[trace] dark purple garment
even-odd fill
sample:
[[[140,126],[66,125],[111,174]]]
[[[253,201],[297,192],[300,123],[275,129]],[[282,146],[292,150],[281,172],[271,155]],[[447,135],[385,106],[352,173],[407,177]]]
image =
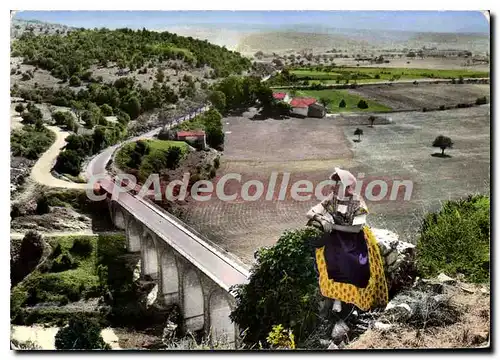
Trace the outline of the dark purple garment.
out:
[[[325,246],[324,254],[329,278],[336,282],[351,284],[359,288],[365,288],[368,284],[370,273],[368,249],[363,230],[357,233],[351,233],[334,230],[332,233],[324,233],[322,239]]]

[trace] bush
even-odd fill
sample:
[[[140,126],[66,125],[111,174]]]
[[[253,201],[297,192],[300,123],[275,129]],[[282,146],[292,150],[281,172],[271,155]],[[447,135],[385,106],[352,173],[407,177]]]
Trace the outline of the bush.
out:
[[[482,97],[477,98],[475,103],[476,105],[480,105],[487,104],[487,100],[486,96]],[[17,112],[17,109],[16,110]]]
[[[23,104],[19,103],[15,106],[15,111],[21,114],[25,109],[24,108]]]
[[[472,195],[465,199],[446,202],[441,210],[436,213],[429,213],[424,219],[420,231],[417,247],[417,267],[422,276],[431,277],[443,272],[450,276],[460,273],[465,275],[466,280],[474,282],[484,282],[489,280],[490,274],[490,199],[482,195]]]
[[[72,247],[70,251],[75,254],[85,257],[89,256],[92,252],[93,248],[92,243],[89,238],[83,237],[85,238],[79,238],[75,239]]]
[[[70,253],[67,251],[65,251],[52,261],[51,269],[50,267],[51,272],[60,272],[72,269],[78,267],[78,262],[74,260]]]
[[[105,343],[101,335],[101,330],[97,322],[88,318],[78,317],[70,320],[68,326],[60,329],[55,336],[55,345],[57,350],[89,350],[100,349],[109,350],[110,346]]]
[[[252,344],[261,341],[265,343],[269,333],[275,324],[281,324],[286,328],[292,330],[298,343],[304,340],[316,325],[319,295],[314,262],[313,252],[309,244],[311,238],[320,234],[314,228],[285,232],[273,247],[260,249],[257,253],[256,262],[252,269],[249,283],[235,287],[236,297],[236,308],[231,314],[231,319],[237,323],[241,329],[247,329],[244,341]]]
[[[81,86],[81,82],[80,77],[79,79],[76,75],[72,75],[69,81],[69,85],[73,87],[76,87]]]
[[[358,108],[363,109],[367,109],[369,107],[366,101],[364,100],[360,100],[357,105]]]
[[[37,203],[36,209],[36,213],[40,215],[44,214],[49,213],[50,210],[47,198],[45,195],[42,195],[42,196],[38,198]]]
[[[101,111],[104,116],[112,116],[113,114],[113,110],[111,106],[107,104],[104,104],[100,106]]]
[[[346,107],[346,103],[344,99],[342,99],[339,104],[339,108],[344,108]]]
[[[57,172],[62,174],[67,173],[71,175],[76,176],[80,173],[81,164],[83,160],[79,153],[74,150],[63,150],[58,156],[54,168]]]
[[[440,105],[439,108],[439,110],[445,110],[446,109],[445,105]]]
[[[214,168],[217,169],[220,167],[220,158],[218,155],[214,160]]]

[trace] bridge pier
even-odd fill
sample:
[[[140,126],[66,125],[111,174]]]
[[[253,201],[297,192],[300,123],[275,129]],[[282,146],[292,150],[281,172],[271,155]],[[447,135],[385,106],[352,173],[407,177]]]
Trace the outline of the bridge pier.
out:
[[[134,216],[114,201],[110,201],[109,205],[110,215],[116,227],[125,230],[127,241],[126,247],[129,252],[140,252],[141,262],[141,277],[148,276],[156,282],[158,287],[158,298],[163,305],[179,304],[184,318],[184,327],[186,331],[192,332],[204,330],[205,334],[210,334],[211,341],[225,342],[231,346],[238,344],[238,327],[230,320],[229,316],[235,304],[234,298],[228,292],[226,287],[221,287],[220,282],[222,274],[216,279],[202,268],[199,268],[188,259],[184,257],[165,240],[166,233],[161,237],[146,225],[138,221]]]
[[[141,238],[141,272],[143,276],[149,276],[153,279],[158,279],[158,257],[157,250],[154,239],[154,235],[148,232]]]
[[[139,224],[135,219],[131,218],[128,222],[126,232],[126,236],[127,250],[130,252],[139,252],[141,249],[141,234],[143,230],[142,225]]]
[[[177,264],[177,260],[173,251],[173,250],[166,245],[163,245],[163,251],[160,252],[160,266],[161,282],[161,286],[160,290],[163,297],[164,304],[169,305],[179,303],[180,298],[179,293],[179,273]]]

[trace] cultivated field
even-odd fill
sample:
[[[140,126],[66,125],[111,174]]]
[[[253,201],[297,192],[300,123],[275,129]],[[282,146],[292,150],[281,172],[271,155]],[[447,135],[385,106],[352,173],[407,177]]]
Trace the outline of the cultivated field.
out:
[[[479,107],[432,112],[393,113],[392,123],[387,125],[363,126],[364,134],[360,143],[354,142],[353,131],[358,125],[351,124],[354,115],[320,119],[298,119],[254,121],[250,120],[251,114],[225,119],[226,141],[224,154],[217,178],[233,172],[242,175],[241,183],[233,180],[226,183],[225,194],[239,193],[242,184],[251,179],[262,181],[266,187],[263,195],[259,201],[243,201],[239,198],[232,202],[222,202],[213,196],[211,200],[203,203],[191,201],[186,210],[186,221],[246,262],[252,262],[254,250],[262,246],[272,245],[284,230],[304,226],[306,222],[305,212],[318,200],[296,201],[288,197],[283,201],[264,199],[272,171],[279,172],[275,194],[279,192],[283,172],[291,173],[290,187],[293,181],[307,179],[316,184],[327,178],[335,166],[346,168],[355,174],[364,173],[366,179],[386,179],[390,185],[393,180],[412,180],[414,185],[411,201],[403,201],[403,195],[399,194],[398,201],[367,202],[371,212],[369,223],[373,226],[396,230],[403,239],[415,241],[415,233],[424,210],[435,208],[441,201],[466,195],[476,191],[489,192],[490,150],[490,132],[489,105]],[[438,150],[431,147],[433,139],[441,133],[451,137],[455,144],[455,148],[447,151],[452,158],[439,158],[430,156]]]
[[[422,84],[417,85],[409,84],[400,84],[360,87],[348,90],[349,94],[356,95],[385,105],[395,110],[402,110],[430,108],[437,108],[442,105],[447,106],[455,106],[461,103],[474,103],[478,97],[486,96],[489,100],[490,94],[490,85],[486,84]]]

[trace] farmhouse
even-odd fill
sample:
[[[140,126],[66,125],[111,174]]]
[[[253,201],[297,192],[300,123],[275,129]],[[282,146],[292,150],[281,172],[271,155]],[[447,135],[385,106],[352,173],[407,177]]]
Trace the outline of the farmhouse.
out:
[[[288,103],[289,103],[291,99],[289,95],[287,93],[279,92],[277,93],[273,93],[273,98],[278,101],[282,101]]]
[[[191,144],[196,147],[200,147],[205,150],[206,146],[206,135],[204,131],[202,130],[194,130],[192,131],[177,131],[176,136],[177,140],[182,141],[184,141]]]
[[[325,116],[326,112],[325,108],[322,105],[318,104],[316,98],[296,97],[291,100],[290,104],[292,107],[292,113],[302,116],[307,117],[307,116],[312,117],[317,117],[321,118]]]

